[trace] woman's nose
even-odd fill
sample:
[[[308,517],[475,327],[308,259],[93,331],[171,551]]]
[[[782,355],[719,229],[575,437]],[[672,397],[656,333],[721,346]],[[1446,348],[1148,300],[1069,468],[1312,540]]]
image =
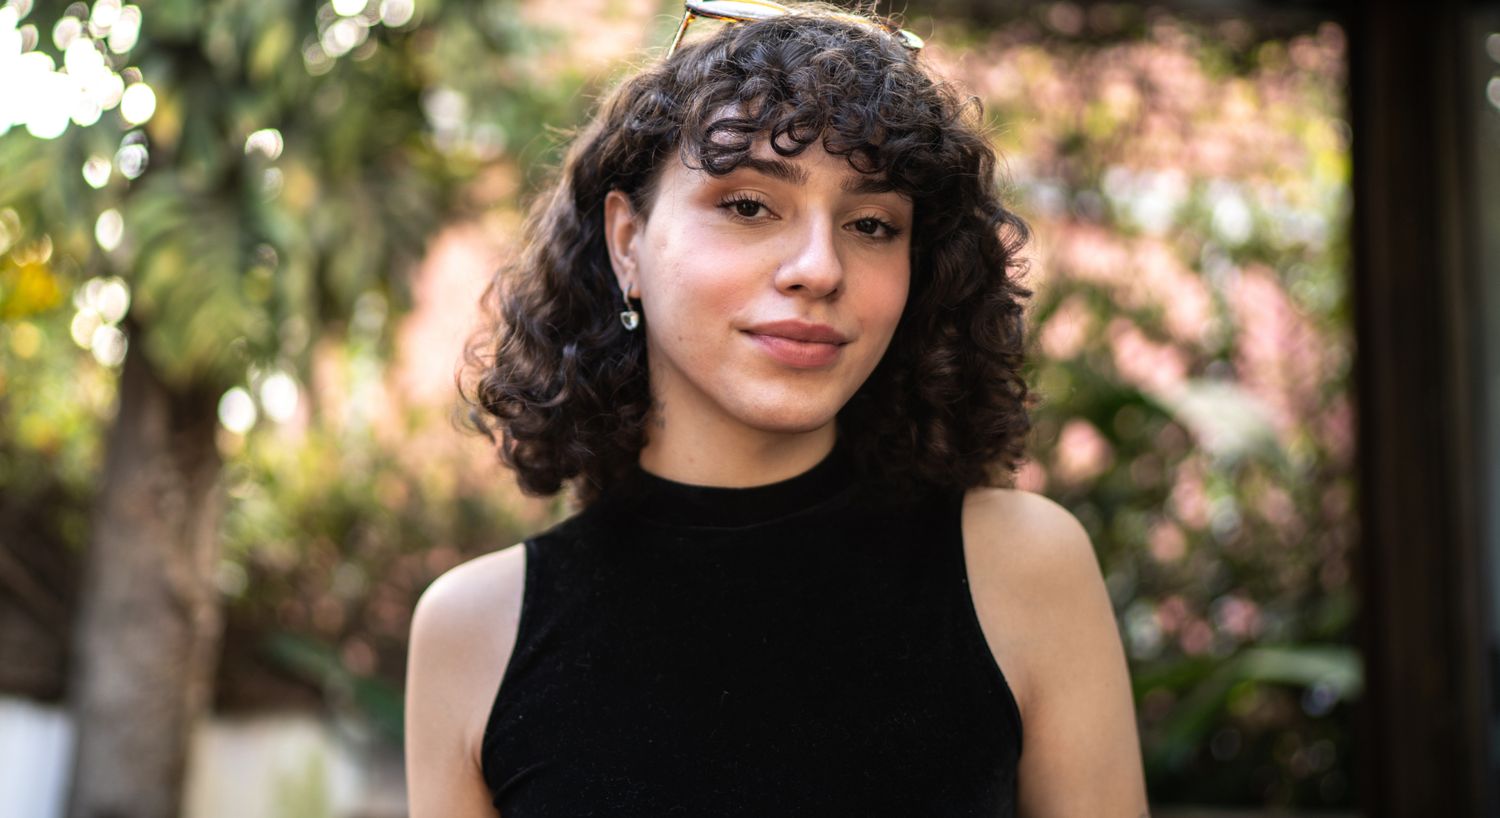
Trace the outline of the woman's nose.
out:
[[[844,270],[837,243],[836,228],[829,219],[807,219],[802,230],[787,236],[788,252],[776,274],[776,285],[781,291],[802,292],[817,297],[824,297],[838,290],[844,278]]]

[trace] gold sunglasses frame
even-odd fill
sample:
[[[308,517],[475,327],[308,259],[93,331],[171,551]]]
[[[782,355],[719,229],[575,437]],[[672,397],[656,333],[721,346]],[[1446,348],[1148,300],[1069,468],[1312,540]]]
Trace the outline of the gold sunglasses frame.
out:
[[[699,17],[734,22],[748,22],[795,14],[792,9],[769,0],[684,0],[685,11],[681,22],[664,58],[670,58],[675,52],[692,20]],[[915,52],[923,48],[926,42],[920,37],[911,31],[889,27],[878,20],[849,13],[832,13],[827,16],[878,28],[895,36],[904,47]]]

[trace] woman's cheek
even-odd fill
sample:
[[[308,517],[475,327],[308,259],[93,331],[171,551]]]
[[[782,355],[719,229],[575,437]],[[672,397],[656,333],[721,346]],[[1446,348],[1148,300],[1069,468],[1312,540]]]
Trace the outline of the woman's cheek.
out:
[[[886,327],[888,332],[893,331],[905,307],[909,294],[909,274],[903,274],[883,282],[871,310],[880,317],[880,322]]]

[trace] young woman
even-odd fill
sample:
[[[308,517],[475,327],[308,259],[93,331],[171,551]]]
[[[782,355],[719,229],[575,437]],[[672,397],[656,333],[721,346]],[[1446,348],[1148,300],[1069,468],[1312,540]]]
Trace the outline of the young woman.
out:
[[[572,144],[555,187],[535,205],[518,261],[491,285],[499,317],[470,347],[476,419],[491,418],[503,437],[502,456],[529,493],[552,494],[571,484],[579,510],[547,531],[452,569],[428,588],[414,612],[406,698],[408,788],[412,816],[990,816],[1139,818],[1147,809],[1126,661],[1092,546],[1080,523],[1052,500],[1004,486],[1021,458],[1031,396],[1022,378],[1021,247],[1027,228],[996,199],[995,161],[975,105],[928,72],[916,39],[880,21],[852,19],[824,5],[796,5],[786,13],[729,25],[623,80]],[[698,12],[747,4],[691,0]]]

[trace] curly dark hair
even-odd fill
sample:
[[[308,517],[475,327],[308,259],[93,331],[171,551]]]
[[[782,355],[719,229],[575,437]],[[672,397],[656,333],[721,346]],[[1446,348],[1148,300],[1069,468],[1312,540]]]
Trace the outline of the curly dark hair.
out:
[[[555,182],[531,204],[519,257],[496,274],[483,295],[487,320],[467,342],[457,381],[470,425],[495,443],[494,428],[504,435],[499,455],[529,495],[552,495],[572,480],[578,500],[588,505],[638,461],[651,404],[644,333],[625,331],[617,317],[623,301],[608,258],[602,202],[611,188],[627,192],[637,213],[649,215],[663,163],[678,157],[716,176],[734,170],[761,136],[782,156],[795,156],[816,140],[860,173],[880,174],[914,201],[909,300],[884,357],[836,417],[841,436],[850,446],[860,475],[897,495],[935,488],[1009,484],[1022,461],[1035,397],[1023,379],[1023,300],[1033,294],[1017,282],[1027,265],[1017,254],[1029,239],[1029,227],[1000,202],[995,153],[987,140],[979,98],[958,94],[885,30],[824,15],[835,8],[821,3],[795,3],[795,15],[728,26],[625,78],[604,98],[595,116],[572,139]],[[468,370],[475,373],[472,398],[463,383]]]

